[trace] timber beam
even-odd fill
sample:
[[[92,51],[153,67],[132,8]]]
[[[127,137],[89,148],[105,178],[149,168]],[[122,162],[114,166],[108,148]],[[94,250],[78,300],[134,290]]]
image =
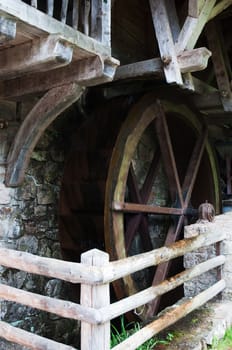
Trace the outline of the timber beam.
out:
[[[97,56],[93,56],[88,58],[77,61],[75,61],[64,67],[58,68],[51,71],[34,73],[13,79],[11,79],[0,82],[0,99],[5,100],[20,100],[23,96],[38,94],[60,86],[64,84],[75,83],[82,86],[94,86],[106,82],[112,81],[118,62],[117,60],[112,59],[103,61],[101,57]]]
[[[209,46],[212,51],[212,59],[216,78],[217,84],[221,97],[221,101],[225,111],[232,111],[232,96],[231,85],[225,62],[224,51],[222,46],[222,42],[220,32],[220,28],[219,24],[214,23],[216,22],[211,21],[207,26],[206,34]]]
[[[45,130],[52,122],[55,118],[77,100],[78,100],[84,91],[84,88],[74,83],[61,86],[54,88],[49,91],[39,100],[26,117],[22,123],[11,147],[7,160],[7,165],[5,183],[8,186],[14,187],[20,185],[24,178],[25,172],[30,160],[31,155],[39,139]]]
[[[41,72],[51,70],[60,67],[64,66],[70,63],[72,59],[73,50],[72,46],[66,43],[57,35],[50,35],[43,38],[36,39],[31,42],[27,42],[18,46],[13,46],[5,49],[1,51],[0,60],[0,79],[6,78],[13,78],[20,75],[37,71]]]
[[[162,60],[159,58],[156,58],[148,60],[122,66],[120,66],[117,68],[114,80],[132,79],[152,76],[156,76],[159,78],[164,75],[164,69]],[[198,71],[204,70],[207,66],[209,57],[211,56],[211,52],[207,48],[203,47],[197,49],[184,51],[180,53],[177,57],[177,59],[181,73],[193,72]]]

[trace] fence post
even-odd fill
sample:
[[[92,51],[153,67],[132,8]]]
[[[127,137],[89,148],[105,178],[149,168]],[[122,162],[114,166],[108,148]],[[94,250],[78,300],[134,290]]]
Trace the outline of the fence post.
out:
[[[110,322],[107,322],[101,325],[92,325],[82,321],[81,326],[81,350],[110,350]],[[81,284],[81,305],[90,307],[98,309],[102,307],[110,304],[110,299],[109,284],[97,285],[93,285]],[[103,266],[108,264],[109,260],[109,255],[106,253],[96,249],[91,250],[86,252],[81,255],[81,263],[90,266]]]

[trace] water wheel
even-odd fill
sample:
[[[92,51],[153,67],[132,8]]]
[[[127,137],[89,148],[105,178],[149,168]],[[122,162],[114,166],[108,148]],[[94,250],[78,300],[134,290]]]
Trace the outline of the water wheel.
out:
[[[121,259],[163,246],[182,238],[184,225],[196,218],[196,210],[200,204],[206,200],[212,203],[219,211],[219,187],[214,155],[207,138],[207,130],[192,112],[183,105],[176,105],[169,102],[156,100],[153,94],[149,94],[134,105],[122,126],[114,148],[108,173],[105,202],[105,235],[106,249],[110,252],[112,259]],[[114,283],[114,287],[118,298],[133,294],[137,291],[158,283],[183,269],[182,259],[176,259],[170,263],[161,264],[155,269],[150,269],[134,274]],[[179,299],[181,292],[179,288],[171,297],[165,296],[161,300],[157,298],[144,312],[142,317],[151,317],[160,309],[160,300],[162,308],[171,299],[173,305],[173,298]]]
[[[151,93],[135,103],[132,98],[120,98],[109,101],[94,111],[94,115],[73,133],[70,151],[66,160],[60,195],[59,225],[61,246],[64,258],[73,261],[78,261],[82,252],[95,247],[108,251],[113,259],[119,259],[147,251],[164,245],[181,238],[183,225],[191,220],[200,203],[209,200],[218,210],[219,196],[219,189],[213,153],[207,139],[207,132],[194,114],[184,106],[178,106],[169,102],[157,101]],[[167,265],[137,273],[114,283],[114,288],[117,299],[124,297],[160,281],[168,275],[178,273],[182,268],[182,261],[176,259],[171,266]],[[159,309],[159,303],[150,306],[149,317]],[[173,295],[167,298],[173,303]],[[161,307],[166,304],[162,300]]]

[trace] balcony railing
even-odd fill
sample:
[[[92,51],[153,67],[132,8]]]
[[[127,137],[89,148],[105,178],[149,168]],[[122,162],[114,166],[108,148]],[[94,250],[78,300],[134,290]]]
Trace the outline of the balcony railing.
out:
[[[40,0],[24,0],[22,1],[54,18],[63,23],[68,25],[77,30],[110,47],[110,36],[111,0]]]

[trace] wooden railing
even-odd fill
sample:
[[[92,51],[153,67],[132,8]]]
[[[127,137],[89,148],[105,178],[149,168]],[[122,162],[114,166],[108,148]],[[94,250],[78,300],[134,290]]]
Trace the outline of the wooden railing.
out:
[[[87,35],[108,46],[110,46],[110,37],[111,29],[110,31],[111,21],[111,0],[64,0],[60,1],[61,5],[59,7],[59,2],[56,0],[22,0],[29,4],[33,7],[62,22]]]
[[[140,307],[189,280],[205,272],[222,265],[225,261],[225,257],[220,255],[190,268],[155,286],[150,287],[126,298],[110,304],[110,290],[109,286],[111,282],[145,268],[157,265],[202,247],[208,246],[225,239],[225,235],[209,232],[195,237],[182,240],[171,245],[117,261],[109,262],[109,257],[107,253],[94,249],[82,254],[80,263],[76,263],[36,256],[29,253],[0,248],[0,264],[4,266],[71,282],[81,284],[81,299],[80,304],[56,299],[17,289],[0,283],[0,298],[19,303],[55,314],[64,317],[81,321],[81,350],[110,350],[110,321],[115,318],[129,311]],[[113,348],[114,350],[135,349],[162,330],[205,303],[219,293],[225,288],[225,281],[221,280],[196,296],[188,300],[184,299],[165,311],[155,320],[118,345]],[[12,326],[0,320],[0,337],[4,338],[9,341],[24,345],[31,349],[74,350],[74,348],[39,336]]]

